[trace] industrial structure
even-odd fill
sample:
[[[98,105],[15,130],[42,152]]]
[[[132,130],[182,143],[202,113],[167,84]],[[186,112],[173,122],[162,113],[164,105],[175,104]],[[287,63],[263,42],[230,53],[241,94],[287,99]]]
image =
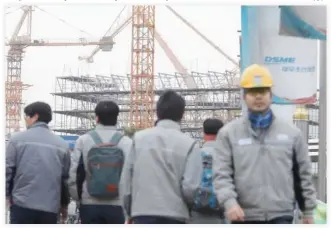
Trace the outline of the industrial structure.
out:
[[[155,85],[154,60],[154,55],[155,41],[159,44],[178,73],[174,78],[181,78],[183,86],[180,89],[188,88],[193,90],[198,89],[197,85],[200,81],[192,79],[193,77],[180,62],[175,54],[171,49],[167,43],[157,31],[155,23],[155,6],[142,5],[133,7],[131,16],[122,20],[120,19],[122,11],[116,18],[112,25],[105,34],[113,39],[130,23],[132,24],[132,30],[131,67],[131,73],[128,82],[127,91],[130,91],[130,102],[129,113],[130,125],[132,128],[139,129],[152,126],[154,122],[154,103],[156,99],[154,90],[174,87],[159,87]],[[177,12],[169,6],[166,6],[175,16],[191,29],[206,42],[227,59],[234,64],[234,69],[229,72],[225,72],[225,74],[238,74],[238,69],[239,63],[224,52],[183,17]],[[93,56],[99,51],[98,46],[88,57],[79,57],[80,60],[85,60],[89,63],[93,63]],[[201,94],[195,97],[195,102],[208,102],[208,98]],[[227,78],[228,85],[234,85]],[[167,75],[165,74],[157,74],[160,75]],[[160,78],[161,82],[164,79]],[[127,78],[123,76],[121,78]]]
[[[128,18],[120,19],[123,9],[105,35],[114,39],[128,24],[132,23],[132,43],[131,74],[126,75],[94,76],[85,75],[77,76],[69,75],[56,77],[55,106],[55,122],[54,131],[64,134],[82,134],[93,127],[95,120],[93,110],[97,102],[106,99],[115,100],[119,105],[121,110],[118,128],[123,129],[128,127],[141,128],[152,126],[155,115],[155,101],[164,89],[174,89],[184,96],[187,103],[187,108],[182,126],[182,130],[188,133],[195,138],[201,138],[201,129],[203,120],[208,117],[218,117],[226,122],[240,115],[241,106],[240,101],[240,90],[238,86],[239,76],[238,62],[231,58],[177,12],[170,7],[166,6],[172,13],[217,51],[235,65],[234,70],[222,72],[208,72],[204,73],[194,72],[188,72],[178,59],[167,43],[158,32],[154,23],[155,7],[149,6],[133,6],[132,15]],[[178,73],[173,74],[161,73],[154,74],[154,39],[164,51]],[[93,63],[93,58],[101,48],[97,47],[88,57],[79,57],[80,60],[85,60],[89,63]],[[309,128],[316,133],[318,122],[315,118],[309,121]],[[310,112],[319,107],[315,105],[309,105]],[[315,138],[318,136],[309,134],[309,138]],[[113,25],[117,22],[117,26]]]
[[[137,5],[132,7],[132,39],[131,72],[130,82],[131,86],[130,88],[131,94],[130,105],[131,103],[130,112],[130,121],[132,128],[141,129],[152,127],[154,123],[154,118],[153,107],[155,98],[154,95],[154,63],[155,19],[155,5]]]
[[[10,47],[7,58],[6,105],[6,125],[7,133],[18,131],[21,118],[22,90],[29,88],[21,80],[21,65],[25,48],[31,46],[75,46],[96,45],[95,50],[87,57],[79,57],[80,60],[85,60],[89,63],[93,63],[93,57],[100,51],[112,51],[115,37],[127,26],[132,23],[131,73],[127,75],[93,76],[75,76],[71,75],[58,77],[56,81],[55,101],[55,131],[65,134],[81,134],[94,126],[93,108],[98,101],[109,98],[118,102],[122,111],[120,117],[120,128],[132,127],[137,128],[144,128],[152,126],[155,115],[155,102],[160,93],[166,89],[174,89],[184,96],[187,102],[187,109],[183,123],[183,130],[189,133],[196,138],[200,137],[201,123],[207,117],[214,116],[222,119],[227,122],[240,114],[240,91],[238,87],[239,73],[238,62],[229,56],[170,6],[165,6],[175,16],[234,65],[234,69],[223,72],[188,72],[180,62],[175,54],[157,30],[155,23],[155,6],[145,5],[132,6],[131,16],[122,19],[122,10],[104,36],[99,41],[89,42],[85,39],[74,42],[55,42],[40,40],[32,40],[31,33],[32,12],[36,9],[43,10],[36,6],[22,6],[23,13],[17,26],[9,41],[5,44]],[[154,72],[154,58],[155,41],[160,45],[178,73],[172,74]],[[318,105],[308,105],[309,111],[309,138],[317,138],[318,126],[318,120],[315,114],[318,109]],[[27,28],[26,32],[20,35],[23,25],[26,21]]]
[[[6,135],[9,135],[14,132],[18,132],[20,129],[20,122],[22,118],[22,91],[31,86],[23,83],[21,79],[21,73],[22,65],[25,49],[30,46],[37,47],[51,47],[72,46],[76,46],[99,45],[100,49],[104,51],[111,51],[114,43],[111,37],[104,36],[100,41],[87,41],[87,39],[81,38],[77,41],[72,42],[68,41],[62,42],[47,41],[40,39],[36,40],[31,38],[32,16],[34,9],[41,9],[36,6],[23,6],[19,8],[23,10],[23,13],[9,41],[4,44],[9,47],[7,58],[7,74],[5,86],[6,121]],[[26,31],[20,33],[25,22],[26,22]]]
[[[94,108],[97,102],[106,99],[110,99],[118,103],[121,110],[118,127],[123,129],[130,126],[130,75],[111,75],[110,77],[102,76],[90,77],[62,76],[56,78],[55,105],[55,125],[53,130],[64,134],[76,134],[81,135],[93,127],[95,123],[94,112]],[[195,89],[190,89],[186,86],[182,75],[178,73],[171,75],[172,74],[159,73],[154,76],[155,84],[154,92],[157,98],[165,89],[173,89],[183,96],[184,96],[187,104],[186,111],[182,125],[182,130],[189,133],[195,138],[201,138],[201,131],[202,123],[204,119],[212,116],[217,117],[227,122],[240,113],[241,107],[240,89],[233,83],[238,76],[238,74],[231,72],[223,72],[225,73],[213,72],[202,73],[196,72],[191,72],[190,75],[199,87]],[[199,101],[198,97],[204,97],[204,99]],[[154,112],[155,106],[152,107]]]
[[[174,90],[184,97],[186,102],[186,108],[183,120],[181,124],[181,130],[197,140],[202,140],[202,123],[207,118],[213,117],[221,119],[226,123],[241,115],[241,102],[242,94],[239,85],[239,62],[229,56],[170,6],[166,6],[178,19],[190,28],[202,39],[233,64],[233,68],[220,72],[188,72],[164,39],[157,30],[155,19],[156,10],[154,5],[134,5],[130,16],[119,22],[121,14],[114,20],[120,23],[116,26],[112,25],[99,41],[88,42],[85,38],[74,42],[56,42],[31,39],[31,31],[32,11],[39,7],[23,6],[23,14],[10,40],[5,45],[10,47],[7,58],[6,101],[6,133],[10,134],[20,130],[20,122],[22,118],[22,91],[31,86],[23,83],[21,79],[21,68],[25,49],[30,46],[38,47],[77,46],[95,45],[97,47],[87,56],[78,58],[92,64],[93,58],[99,51],[112,51],[116,36],[127,26],[131,23],[132,28],[131,47],[131,66],[130,72],[117,75],[113,74],[107,76],[99,75],[66,75],[58,76],[55,81],[56,87],[53,94],[55,103],[53,107],[54,114],[53,119],[54,123],[52,130],[58,134],[63,135],[70,139],[74,136],[81,135],[95,127],[94,108],[99,101],[106,100],[116,101],[120,108],[118,123],[119,131],[128,128],[141,129],[153,126],[156,115],[155,111],[156,101],[163,92],[168,89]],[[304,106],[308,111],[304,117],[296,116],[297,125],[306,130],[306,137],[309,144],[309,154],[311,158],[315,176],[317,176],[320,162],[318,157],[319,153],[319,118],[319,93],[317,93],[317,103]],[[176,70],[176,73],[164,73],[156,72],[154,65],[156,42],[161,47]],[[27,31],[22,35],[18,34],[27,18]]]

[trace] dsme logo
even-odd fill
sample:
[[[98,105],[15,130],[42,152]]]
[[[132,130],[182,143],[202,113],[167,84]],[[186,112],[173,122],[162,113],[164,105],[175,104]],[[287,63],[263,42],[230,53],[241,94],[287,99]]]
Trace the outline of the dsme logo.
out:
[[[264,60],[264,64],[294,64],[296,62],[296,58],[294,57],[289,57],[273,56],[265,56]]]

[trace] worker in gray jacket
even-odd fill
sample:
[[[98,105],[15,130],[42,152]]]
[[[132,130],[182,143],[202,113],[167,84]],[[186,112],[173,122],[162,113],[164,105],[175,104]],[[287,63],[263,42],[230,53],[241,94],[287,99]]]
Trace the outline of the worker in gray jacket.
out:
[[[160,97],[157,103],[157,116],[158,120],[155,127],[136,132],[133,138],[133,143],[132,150],[125,164],[123,171],[123,184],[120,189],[124,200],[124,209],[134,224],[179,224],[186,223],[189,218],[189,210],[183,198],[181,188],[181,182],[185,167],[187,156],[195,144],[195,141],[185,134],[180,131],[180,122],[184,115],[185,103],[183,98],[173,91],[166,91]]]
[[[244,99],[248,109],[248,113],[224,126],[217,135],[218,149],[214,157],[214,179],[213,184],[219,203],[225,207],[228,219],[233,223],[255,223],[288,224],[292,223],[296,200],[303,214],[303,223],[313,223],[313,211],[316,205],[316,197],[312,179],[311,163],[308,154],[308,147],[299,129],[293,125],[275,116],[270,108],[272,97],[271,89],[273,84],[271,74],[265,67],[255,64],[250,66],[243,72],[240,84],[244,91]]]
[[[118,131],[116,127],[119,113],[119,107],[115,102],[109,101],[101,101],[96,105],[95,112],[97,125],[95,129],[79,137],[76,142],[74,151],[72,152],[69,183],[70,196],[79,203],[80,219],[82,224],[124,224],[125,220],[124,214],[119,196],[109,197],[97,195],[92,195],[87,183],[95,183],[91,181],[94,177],[90,177],[91,173],[89,171],[95,162],[90,157],[91,149],[97,146],[103,147],[107,143],[112,143],[115,149],[123,155],[124,162],[130,150],[131,150],[132,140]],[[121,173],[122,165],[108,165],[115,161],[108,161],[104,160],[104,163],[98,163],[99,167],[104,167],[99,171],[105,171],[108,176],[107,171],[118,167],[119,169],[114,169],[114,172]],[[100,188],[103,183],[100,182],[104,173],[102,173],[96,178],[100,179],[96,183],[96,188]],[[101,151],[99,155],[105,159],[107,158],[106,151]],[[105,181],[112,181],[111,178]],[[97,175],[97,170],[93,173]],[[120,183],[111,183],[116,185]],[[94,157],[99,156],[97,153]]]
[[[67,181],[70,163],[70,156],[67,143],[58,136],[54,135],[49,128],[48,124],[52,119],[52,112],[51,108],[48,104],[41,102],[35,102],[25,107],[24,111],[27,130],[16,134],[10,138],[6,150],[6,198],[10,205],[10,222],[13,224],[56,224],[58,220],[58,216],[60,211],[62,219],[66,219],[69,200],[69,195]]]
[[[182,182],[183,189],[183,193],[192,210],[189,223],[194,224],[221,224],[225,223],[223,209],[220,208],[213,190],[212,179],[212,165],[213,167],[212,158],[216,148],[215,142],[218,131],[223,127],[223,123],[220,119],[208,118],[203,122],[204,143],[202,148],[195,148],[190,154],[188,158],[184,174],[184,178]]]

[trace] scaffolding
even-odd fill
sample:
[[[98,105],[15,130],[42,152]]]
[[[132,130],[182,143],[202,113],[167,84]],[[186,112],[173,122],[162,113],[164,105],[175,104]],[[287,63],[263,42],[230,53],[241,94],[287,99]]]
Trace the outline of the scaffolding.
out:
[[[98,101],[105,100],[113,100],[120,106],[120,113],[117,128],[122,129],[130,126],[130,75],[113,75],[108,76],[95,75],[95,77],[81,76],[62,76],[56,78],[56,88],[53,94],[55,98],[54,119],[55,120],[54,131],[62,134],[69,134],[80,135],[84,133],[95,126],[94,109]],[[167,89],[173,89],[184,97],[186,102],[186,110],[182,123],[182,130],[195,138],[201,138],[202,123],[206,118],[215,117],[227,122],[234,118],[241,111],[240,92],[240,88],[236,86],[239,75],[231,71],[227,71],[222,73],[210,71],[206,73],[194,72],[190,73],[198,86],[196,89],[188,89],[183,80],[183,76],[179,73],[170,74],[160,73],[154,76],[155,100]],[[152,112],[155,117],[155,105]],[[207,99],[196,99],[202,96]]]

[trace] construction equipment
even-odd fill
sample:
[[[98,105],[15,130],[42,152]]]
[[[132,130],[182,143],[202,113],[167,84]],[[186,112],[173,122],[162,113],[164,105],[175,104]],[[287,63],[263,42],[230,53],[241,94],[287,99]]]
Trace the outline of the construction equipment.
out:
[[[154,115],[153,111],[154,97],[154,61],[155,15],[155,6],[147,5],[138,5],[136,6],[132,6],[132,34],[131,67],[131,98],[130,119],[131,127],[135,129],[142,129],[154,126]]]
[[[132,15],[131,15],[124,20],[124,22],[120,23],[121,17],[122,14],[126,7],[126,5],[120,12],[115,19],[110,27],[102,38],[109,37],[113,40],[127,25],[131,23],[132,19]],[[91,53],[89,56],[79,56],[78,59],[87,61],[87,63],[93,63],[94,61],[93,56],[98,53],[99,50],[101,50],[100,46],[97,46]]]
[[[22,6],[23,13],[19,21],[11,38],[5,45],[10,47],[7,56],[7,76],[5,90],[6,114],[6,134],[10,134],[14,132],[18,132],[20,129],[20,124],[22,108],[22,92],[32,85],[23,84],[21,80],[21,70],[24,51],[25,48],[31,46],[48,47],[71,46],[99,45],[100,49],[104,51],[111,51],[114,43],[111,37],[104,37],[99,41],[87,41],[87,39],[81,38],[80,40],[73,42],[54,42],[42,40],[31,40],[32,13],[34,10],[32,6]],[[26,19],[27,19],[27,30],[24,35],[18,36]]]
[[[196,28],[183,17],[171,7],[167,5],[166,7],[178,18],[183,22],[195,32],[203,39],[209,44],[216,50],[220,53],[236,66],[239,67],[239,63],[228,55],[215,44],[209,39],[204,35]]]
[[[132,71],[131,72],[131,91],[134,98],[131,98],[134,103],[131,104],[131,112],[130,119],[135,128],[141,125],[152,126],[153,122],[145,119],[152,119],[153,115],[149,108],[153,100],[154,101],[152,93],[144,89],[150,88],[152,78],[148,76],[141,77],[140,81],[149,82],[148,87],[144,83],[144,88],[141,83],[134,82]],[[180,73],[187,87],[191,89],[198,87],[192,76],[188,73],[186,68],[182,65],[177,57],[155,27],[153,29],[155,39],[164,51],[168,58],[176,69],[176,71]],[[238,71],[239,63],[228,55],[220,48],[204,35],[176,11],[169,6],[166,6],[171,12],[189,27],[205,41],[210,45],[218,52],[220,53],[236,66],[233,70],[233,72]],[[124,8],[116,18],[112,25],[105,34],[109,36],[113,39],[130,23],[133,21],[134,12],[139,12],[133,6],[132,15],[123,20],[119,20]],[[86,57],[79,57],[79,60],[86,60],[88,64],[93,62],[93,56],[101,49],[97,46],[90,55]],[[141,54],[141,51],[146,49],[141,42],[141,49],[134,50],[136,54]],[[132,64],[137,64],[137,59],[132,57],[131,65],[132,69],[137,66]],[[146,31],[143,35],[146,40],[153,40],[153,45],[155,40],[150,37],[145,37],[149,35]],[[152,55],[149,55],[148,61],[153,62]],[[137,95],[138,90],[144,90],[145,97],[141,91]],[[142,114],[145,120],[143,121],[139,119]],[[145,15],[145,23],[148,23],[148,19]],[[114,26],[115,22],[118,22],[117,28]],[[133,42],[135,38],[133,33],[132,42]],[[140,62],[140,64],[147,64],[146,62]],[[200,101],[204,97],[199,97]],[[146,25],[139,25],[145,27],[146,29]],[[139,6],[142,7],[150,7],[148,6]],[[144,14],[148,15],[150,14],[146,13]],[[143,68],[142,65],[140,70]],[[141,98],[139,102],[139,97]]]

